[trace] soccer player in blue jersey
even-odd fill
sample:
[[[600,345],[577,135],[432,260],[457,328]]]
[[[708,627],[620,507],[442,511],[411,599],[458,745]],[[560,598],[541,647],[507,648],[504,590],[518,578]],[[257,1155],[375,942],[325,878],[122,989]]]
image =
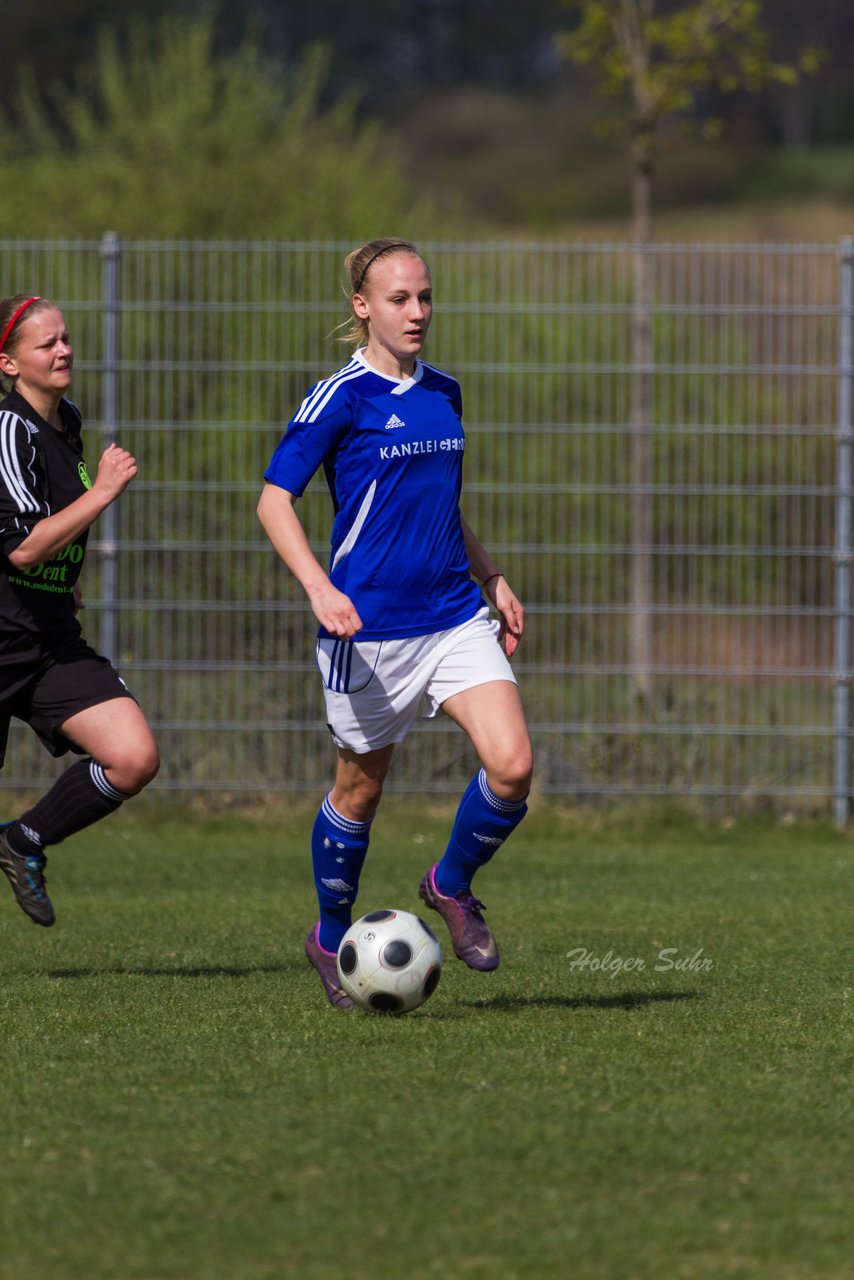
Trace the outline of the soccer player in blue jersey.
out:
[[[532,746],[509,658],[523,635],[524,610],[500,570],[462,516],[459,505],[465,444],[459,383],[419,359],[433,314],[429,266],[410,241],[378,238],[347,256],[353,323],[347,336],[358,348],[343,369],[313,386],[292,418],[266,472],[257,514],[275,549],[303,587],[319,624],[317,651],[329,726],[339,754],[335,782],[320,807],[312,834],[312,859],[321,916],[306,938],[305,949],[333,1006],[352,1007],[337,976],[336,953],[350,922],[373,821],[396,744],[404,739],[425,700],[431,716],[442,710],[468,734],[482,765],[462,797],[446,851],[420,882],[420,897],[446,921],[455,954],[474,970],[493,970],[499,963],[499,951],[471,882],[525,816],[532,774]],[[323,467],[335,510],[328,573],[313,554],[294,506],[319,467]],[[491,621],[486,599],[495,606],[501,621]]]
[[[157,747],[144,714],[113,667],[84,641],[77,616],[81,603],[78,580],[85,556],[89,526],[126,488],[138,472],[136,460],[115,443],[103,452],[94,481],[90,479],[83,453],[80,412],[66,397],[72,379],[73,353],[64,319],[56,304],[37,296],[17,295],[0,301],[0,374],[12,387],[0,403],[0,767],[12,716],[29,724],[54,757],[73,751],[84,757],[64,771],[45,795],[14,820],[0,824],[0,868],[8,878],[18,905],[35,923],[49,928],[56,920],[45,881],[46,849],[110,814],[154,777],[159,763]]]

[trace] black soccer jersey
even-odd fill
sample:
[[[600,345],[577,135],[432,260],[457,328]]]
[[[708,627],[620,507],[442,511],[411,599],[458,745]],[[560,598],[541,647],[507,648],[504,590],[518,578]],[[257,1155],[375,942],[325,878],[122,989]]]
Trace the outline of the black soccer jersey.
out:
[[[28,570],[17,569],[7,558],[41,519],[66,508],[91,486],[83,456],[80,411],[66,399],[58,407],[65,431],[54,429],[14,390],[0,402],[0,654],[12,654],[30,647],[36,637],[79,634],[80,628],[74,616],[73,589],[81,570],[85,554],[88,530],[49,560]]]

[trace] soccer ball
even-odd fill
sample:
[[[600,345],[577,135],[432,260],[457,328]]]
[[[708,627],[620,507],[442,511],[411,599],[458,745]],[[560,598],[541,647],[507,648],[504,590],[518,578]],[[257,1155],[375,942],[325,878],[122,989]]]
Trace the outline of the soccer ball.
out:
[[[364,916],[353,924],[342,939],[337,956],[338,972],[342,987],[357,1005],[368,1010],[397,1014],[408,1012],[422,1005],[435,990],[441,975],[441,949],[435,936],[423,920],[410,912],[395,910],[378,910]]]

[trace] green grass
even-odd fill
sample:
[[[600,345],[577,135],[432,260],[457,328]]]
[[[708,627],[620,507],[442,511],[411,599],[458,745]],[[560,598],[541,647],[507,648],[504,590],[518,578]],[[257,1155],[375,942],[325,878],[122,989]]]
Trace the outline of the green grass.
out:
[[[0,1102],[0,1280],[322,1280],[352,1273],[420,1280],[490,1280],[567,1275],[579,1280],[805,1279],[851,1275],[851,838],[824,827],[697,827],[684,818],[575,819],[554,811],[534,815],[478,882],[503,950],[501,969],[476,976],[451,958],[430,1004],[400,1020],[332,1011],[301,952],[313,905],[305,848],[309,811],[273,817],[159,817],[143,803],[53,852],[49,871],[58,926],[39,931],[0,895],[2,1094]],[[447,813],[426,816],[395,802],[377,821],[360,904],[418,909],[417,882],[447,828]],[[567,953],[580,947],[608,968],[573,967]],[[662,948],[687,966],[662,969]]]

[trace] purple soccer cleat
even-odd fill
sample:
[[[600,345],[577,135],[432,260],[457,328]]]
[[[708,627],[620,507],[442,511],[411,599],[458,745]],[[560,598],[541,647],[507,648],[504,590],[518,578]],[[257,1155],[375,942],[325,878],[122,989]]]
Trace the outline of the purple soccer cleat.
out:
[[[419,895],[426,905],[440,914],[447,926],[455,954],[471,968],[480,971],[491,971],[499,966],[499,954],[497,944],[481,913],[486,907],[469,891],[462,891],[454,897],[445,896],[437,889],[435,881],[436,865],[422,879],[419,889]]]
[[[336,955],[324,949],[318,941],[319,922],[309,931],[305,941],[305,953],[309,961],[319,975],[330,1003],[338,1009],[354,1009],[353,1002],[341,986],[338,973]]]

